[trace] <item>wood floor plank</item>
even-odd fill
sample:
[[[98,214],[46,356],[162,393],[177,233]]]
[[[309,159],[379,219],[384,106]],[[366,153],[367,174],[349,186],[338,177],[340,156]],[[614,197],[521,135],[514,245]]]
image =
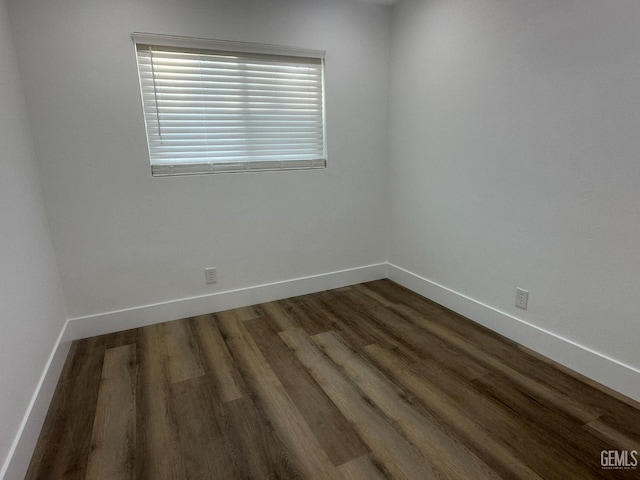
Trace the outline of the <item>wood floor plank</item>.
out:
[[[225,441],[225,435],[219,421],[218,414],[221,410],[220,401],[214,387],[214,381],[211,376],[207,375],[191,379],[172,385],[171,390],[171,398],[176,422],[178,426],[178,438],[179,451],[186,479],[236,478],[236,467],[229,449],[231,445]]]
[[[339,370],[313,343],[302,329],[284,331],[279,334],[298,357],[302,363],[346,417],[351,421],[374,454],[385,466],[394,478],[403,479],[439,479],[444,477],[431,462],[418,452],[387,420],[383,414],[375,408],[372,401],[355,387]]]
[[[478,386],[486,397],[494,399],[518,416],[519,420],[526,425],[527,431],[546,436],[548,442],[545,446],[544,453],[553,464],[562,463],[562,468],[571,471],[571,475],[581,478],[599,478],[608,480],[634,478],[633,472],[615,469],[603,471],[601,463],[601,451],[614,449],[606,439],[596,435],[590,435],[572,418],[560,409],[552,405],[548,406],[543,405],[513,384],[505,377],[497,373],[493,373],[481,379],[473,380],[474,385]]]
[[[200,353],[197,348],[197,343],[194,338],[190,326],[190,321],[186,319],[163,323],[162,326],[162,333],[164,336],[167,352],[168,377],[171,383],[176,383],[201,376],[205,374]]]
[[[100,480],[104,479],[115,480],[131,479],[135,478],[134,464],[136,443],[136,403],[135,398],[137,370],[135,345],[131,344],[105,350],[101,380],[92,432],[91,451],[89,455],[86,476],[92,479]]]
[[[65,411],[70,408],[67,403],[69,398],[70,385],[74,378],[74,369],[80,350],[85,342],[74,341],[71,345],[57,385],[37,443],[35,447],[25,479],[29,480],[43,478],[43,472],[56,470],[56,467],[52,464],[52,460],[63,458],[63,455],[58,455],[58,444],[52,440],[60,440],[53,435],[61,434],[61,429],[64,425]]]
[[[235,315],[242,321],[246,321],[258,318],[262,315],[260,313],[255,306],[247,306],[245,307],[241,307],[234,309]]]
[[[300,318],[310,319],[318,326],[314,330],[304,329],[308,333],[318,333],[331,330],[339,330],[341,334],[347,338],[350,344],[361,346],[370,344],[372,341],[367,332],[358,329],[357,325],[350,316],[333,308],[327,308],[328,305],[335,305],[330,301],[327,303],[326,295],[306,295],[290,299],[288,303],[293,312]]]
[[[366,322],[375,324],[375,343],[399,346],[408,353],[424,358],[430,358],[441,364],[444,368],[448,368],[469,379],[476,378],[486,374],[489,370],[464,354],[455,346],[407,321],[393,311],[367,301],[367,297],[362,295],[356,288],[340,297],[335,301],[341,301],[366,317]]]
[[[330,330],[332,327],[329,316],[320,314],[317,308],[317,298],[313,295],[307,295],[288,299],[280,300],[279,303],[285,308],[287,312],[296,322],[300,326],[310,335],[312,335]]]
[[[246,327],[260,348],[267,362],[274,371],[327,454],[334,465],[339,465],[368,453],[369,449],[364,444],[352,426],[299,362],[294,354],[271,328],[264,319],[258,319],[246,323]]]
[[[551,432],[532,430],[527,422],[522,420],[519,412],[509,408],[489,396],[482,390],[471,384],[467,380],[440,369],[438,365],[431,362],[419,362],[411,365],[410,369],[419,376],[427,379],[441,389],[446,391],[448,395],[455,403],[458,409],[465,411],[480,425],[488,431],[495,432],[506,445],[533,470],[547,480],[565,480],[572,477],[572,461],[567,462],[562,454],[558,454]]]
[[[368,327],[370,322],[347,304],[340,300],[340,293],[345,293],[349,291],[341,292],[328,292],[317,300],[314,305],[319,315],[331,314],[331,326],[339,329],[341,333],[353,347],[359,348],[376,342],[375,336]]]
[[[449,435],[446,427],[441,426],[442,422],[427,412],[419,409],[415,402],[378,371],[345,344],[332,331],[313,336],[313,339],[334,363],[338,365],[349,379],[389,418],[394,421],[406,438],[448,478],[499,479],[498,475],[487,465],[455,438]]]
[[[607,442],[613,448],[624,450],[635,450],[640,451],[640,424],[634,422],[630,422],[626,419],[620,420],[609,415],[603,415],[603,416],[585,425],[584,428],[597,437]]]
[[[136,462],[136,477],[158,480],[186,480],[183,463],[179,450],[179,437],[171,400],[171,383],[167,354],[169,350],[163,324],[146,327],[140,331],[138,347],[139,372],[137,390],[137,409],[138,415],[137,430],[138,452],[139,458]]]
[[[32,461],[26,476],[27,479],[85,479],[87,460],[90,451],[92,431],[100,382],[105,345],[105,337],[94,337],[73,343],[65,369],[65,374],[57,386],[45,423],[34,454],[36,461]]]
[[[542,480],[541,476],[520,460],[514,452],[510,450],[508,445],[500,441],[498,436],[476,423],[474,419],[456,405],[454,401],[447,396],[445,392],[423,377],[410,370],[409,366],[396,354],[377,345],[365,346],[365,350],[371,360],[387,372],[409,392],[421,400],[424,406],[439,416],[455,430],[458,436],[477,451],[483,460],[504,478],[513,478],[533,480]]]
[[[332,330],[339,330],[342,335],[349,339],[349,342],[359,345],[369,344],[371,342],[366,337],[362,339],[362,334],[349,318],[341,318],[328,309],[322,301],[326,292],[321,295],[306,295],[287,299],[281,302],[290,314],[292,318],[296,319],[298,326],[303,328],[306,333],[310,335]]]
[[[250,479],[298,479],[302,477],[295,464],[288,461],[290,454],[287,447],[274,429],[260,402],[253,402],[250,397],[246,396],[222,405],[221,420],[225,422],[225,440],[236,469],[236,476],[231,478]]]
[[[282,303],[277,301],[260,304],[256,308],[261,314],[270,324],[275,331],[282,331],[295,328],[299,328],[301,326],[289,313],[284,307]]]
[[[104,348],[109,349],[127,345],[135,345],[137,342],[140,329],[135,328],[116,332],[111,334],[107,334],[99,336],[104,343]]]
[[[383,279],[362,284],[365,289],[369,289],[383,297],[394,304],[403,304],[415,309],[424,314],[440,315],[444,308],[432,302],[402,286],[388,279]]]
[[[587,404],[611,416],[619,416],[627,418],[630,424],[640,425],[640,403],[595,381],[577,373],[521,345],[516,345],[515,349],[528,359],[531,367],[523,367],[522,372],[568,395],[580,398]]]
[[[241,382],[238,371],[229,354],[227,347],[217,326],[216,319],[212,314],[195,317],[192,320],[192,326],[196,339],[199,344],[199,348],[205,363],[204,370],[214,376],[223,402],[232,401],[244,396],[244,392],[241,386]]]
[[[310,428],[289,396],[276,375],[267,363],[259,348],[243,324],[236,317],[227,315],[217,315],[220,321],[220,328],[225,336],[225,340],[237,361],[242,365],[245,380],[259,399],[267,416],[273,424],[278,436],[291,454],[289,460],[305,478],[314,479],[340,478],[341,474],[331,462]]]
[[[324,296],[316,295],[304,295],[282,301],[287,307],[287,308],[295,318],[305,320],[303,328],[310,323],[316,326],[313,328],[305,328],[305,331],[309,334],[319,333],[337,328],[341,322],[332,312],[326,309],[321,301]],[[345,325],[345,335],[352,337],[357,337],[357,332],[354,331],[351,325]]]
[[[600,464],[600,454],[602,450],[607,449],[608,445],[594,437],[587,435],[581,424],[554,405],[545,405],[530,396],[507,378],[495,373],[493,373],[472,381],[473,385],[487,397],[502,405],[505,410],[517,415],[520,423],[525,425],[528,432],[537,433],[539,437],[547,437],[544,446],[545,454],[548,459],[562,460],[563,465],[580,478],[599,478],[603,473]],[[611,478],[618,478],[614,475],[607,474]]]
[[[395,305],[394,301],[389,299],[375,291],[365,284],[353,285],[352,289],[365,295],[368,297],[376,304],[389,308],[393,307]]]
[[[399,306],[397,310],[405,313],[405,318],[446,342],[453,345],[488,369],[501,373],[528,390],[532,394],[554,404],[583,423],[587,423],[597,418],[604,413],[600,410],[590,406],[543,384],[517,371],[507,364],[503,363],[498,359],[476,347],[461,336],[431,321],[426,317],[405,306]]]
[[[389,473],[380,462],[376,461],[371,454],[367,454],[349,461],[339,466],[338,468],[345,479],[354,480],[383,480],[391,478]]]

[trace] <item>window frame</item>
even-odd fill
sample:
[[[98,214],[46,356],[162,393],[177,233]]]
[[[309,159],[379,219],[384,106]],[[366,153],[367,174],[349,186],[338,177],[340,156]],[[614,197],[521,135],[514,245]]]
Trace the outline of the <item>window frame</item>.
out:
[[[295,48],[277,45],[267,45],[252,43],[134,32],[131,36],[134,46],[147,144],[147,149],[152,176],[191,175],[267,171],[326,169],[327,159],[326,99],[325,90],[325,51]],[[320,86],[318,90],[320,114],[314,114],[319,119],[319,133],[315,135],[321,138],[321,146],[316,142],[315,151],[306,158],[284,158],[295,154],[287,154],[284,147],[282,154],[275,151],[258,160],[256,155],[237,156],[237,161],[221,160],[212,155],[195,162],[154,158],[154,152],[158,153],[158,148],[152,148],[162,142],[162,134],[151,133],[148,119],[150,102],[145,103],[145,96],[139,51],[147,47],[168,51],[172,51],[205,55],[244,55],[243,61],[259,58],[263,58],[271,62],[280,61],[283,66],[286,60],[308,65],[319,65]],[[153,96],[157,98],[154,67],[151,59],[151,75],[153,79]],[[154,116],[158,118],[156,130],[160,132],[160,118],[157,114],[159,108],[156,100]],[[207,143],[213,140],[205,139]],[[280,154],[283,158],[278,159]]]

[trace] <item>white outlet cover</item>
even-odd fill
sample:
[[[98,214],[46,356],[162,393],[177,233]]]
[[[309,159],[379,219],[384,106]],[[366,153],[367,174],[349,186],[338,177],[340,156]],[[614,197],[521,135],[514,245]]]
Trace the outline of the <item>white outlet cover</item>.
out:
[[[526,310],[527,308],[528,300],[528,296],[529,292],[523,289],[519,288],[517,288],[516,299],[515,305],[520,308]]]
[[[210,268],[205,268],[205,278],[206,284],[213,284],[217,282],[217,278],[216,269],[215,267],[208,267]]]

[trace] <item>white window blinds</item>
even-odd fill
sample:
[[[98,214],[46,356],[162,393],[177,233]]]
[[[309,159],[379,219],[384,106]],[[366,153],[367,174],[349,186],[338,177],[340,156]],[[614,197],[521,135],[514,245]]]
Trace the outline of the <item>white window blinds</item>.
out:
[[[189,174],[313,168],[326,167],[326,153],[323,79],[324,61],[322,52],[299,51],[274,47],[143,34],[134,34],[151,166],[153,175]]]

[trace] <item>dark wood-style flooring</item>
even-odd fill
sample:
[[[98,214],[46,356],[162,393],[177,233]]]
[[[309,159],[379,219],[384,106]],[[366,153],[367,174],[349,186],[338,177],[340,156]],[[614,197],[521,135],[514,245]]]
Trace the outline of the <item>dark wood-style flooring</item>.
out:
[[[640,467],[635,470],[602,469],[602,450],[640,450],[640,412],[638,404],[581,377],[480,326],[389,281],[385,280],[77,341],[72,346],[28,472],[27,479],[385,479],[617,479],[640,478]]]

